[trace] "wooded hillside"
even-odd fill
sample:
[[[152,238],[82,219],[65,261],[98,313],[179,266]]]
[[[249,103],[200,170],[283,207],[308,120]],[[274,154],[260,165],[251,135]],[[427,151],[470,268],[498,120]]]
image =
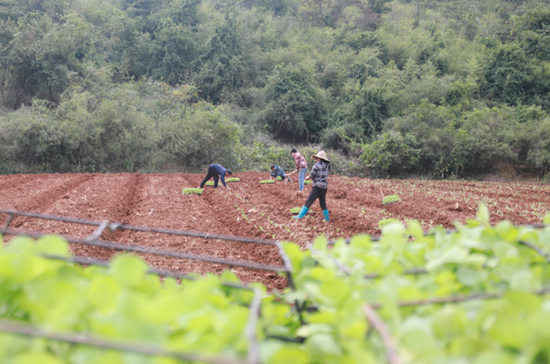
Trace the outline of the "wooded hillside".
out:
[[[434,178],[464,177],[494,172],[515,173],[512,166],[524,169],[550,180],[550,1],[455,0],[0,0],[0,173],[51,172],[197,171],[211,163],[221,163],[235,170],[263,170],[274,162],[292,169],[291,146],[308,153],[320,148],[330,151],[334,173],[377,177],[413,174]]]

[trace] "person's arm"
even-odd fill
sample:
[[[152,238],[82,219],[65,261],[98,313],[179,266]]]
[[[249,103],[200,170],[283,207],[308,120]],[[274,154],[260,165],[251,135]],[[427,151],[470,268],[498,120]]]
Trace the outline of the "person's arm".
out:
[[[312,178],[314,181],[316,177],[317,179],[318,171],[318,166],[316,162],[313,167],[309,176],[306,177],[306,179],[308,179]]]
[[[220,175],[220,177],[221,181],[224,186],[224,187],[228,188],[227,187],[225,180],[225,171],[224,173]]]

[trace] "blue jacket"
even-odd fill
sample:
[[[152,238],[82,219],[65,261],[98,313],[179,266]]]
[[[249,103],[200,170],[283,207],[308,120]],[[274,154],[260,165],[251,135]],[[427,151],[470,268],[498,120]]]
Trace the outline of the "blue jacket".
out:
[[[210,167],[213,167],[218,174],[220,175],[220,179],[223,185],[226,186],[225,179],[226,169],[222,166],[218,164],[211,164]]]
[[[286,177],[286,175],[283,169],[279,166],[275,166],[275,170],[272,170],[271,172],[271,176],[275,178],[280,177],[283,179],[287,178]]]

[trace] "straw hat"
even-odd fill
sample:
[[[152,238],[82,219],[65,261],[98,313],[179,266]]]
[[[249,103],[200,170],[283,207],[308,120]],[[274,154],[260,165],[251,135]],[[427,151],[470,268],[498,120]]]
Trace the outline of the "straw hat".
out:
[[[326,155],[327,154],[323,151],[319,151],[317,154],[312,156],[312,157],[316,157],[320,159],[322,159],[328,162],[330,162]]]

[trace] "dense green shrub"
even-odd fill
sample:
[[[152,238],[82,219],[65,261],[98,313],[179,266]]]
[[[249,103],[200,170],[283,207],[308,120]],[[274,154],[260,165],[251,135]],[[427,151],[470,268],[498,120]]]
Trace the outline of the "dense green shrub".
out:
[[[282,139],[298,141],[305,141],[313,134],[320,132],[323,126],[324,110],[324,94],[316,85],[310,70],[303,66],[283,65],[275,67],[274,74],[270,77],[265,89],[266,107],[263,113],[267,129],[275,135]]]

